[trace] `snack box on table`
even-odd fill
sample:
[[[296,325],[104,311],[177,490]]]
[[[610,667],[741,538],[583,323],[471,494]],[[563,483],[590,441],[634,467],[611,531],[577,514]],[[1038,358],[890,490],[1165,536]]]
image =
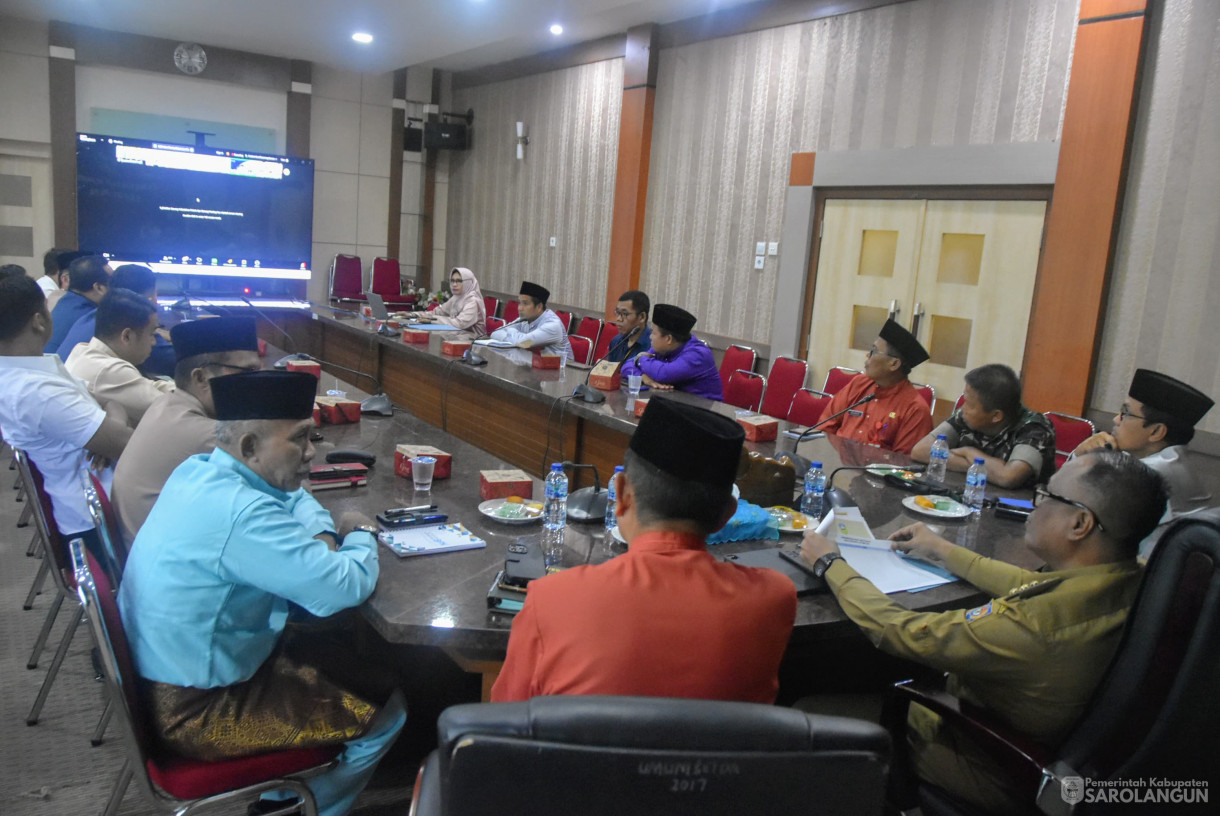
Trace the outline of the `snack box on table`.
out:
[[[394,465],[396,475],[406,478],[410,477],[412,473],[411,458],[418,456],[431,456],[436,458],[433,479],[443,479],[451,477],[452,467],[452,455],[432,446],[400,444],[396,446]]]
[[[321,367],[320,363],[310,360],[289,360],[286,365],[287,370],[291,371],[304,372],[312,374],[316,377],[320,378],[321,374]]]
[[[468,340],[445,340],[442,344],[442,353],[448,356],[461,357],[471,348],[472,342]]]
[[[361,417],[361,402],[341,397],[325,396],[317,396],[314,403],[320,410],[323,422],[330,424],[346,424],[359,422]]]
[[[525,498],[532,498],[533,482],[530,476],[521,470],[512,469],[510,470],[486,470],[480,471],[480,498],[484,500],[514,496]]]
[[[771,416],[757,415],[737,416],[737,421],[745,431],[746,440],[754,442],[762,442],[776,440],[778,433],[778,421]]]

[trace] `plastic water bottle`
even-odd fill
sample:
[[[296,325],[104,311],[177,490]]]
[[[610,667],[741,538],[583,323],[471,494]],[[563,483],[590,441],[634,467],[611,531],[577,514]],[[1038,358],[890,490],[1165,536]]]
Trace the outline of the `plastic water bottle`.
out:
[[[932,446],[926,471],[926,475],[929,481],[943,483],[945,479],[949,454],[949,448],[945,434],[938,434],[936,439]]]
[[[824,504],[826,477],[823,471],[821,462],[813,461],[806,473],[804,480],[804,487],[800,508],[802,513],[816,520],[821,520],[824,513]]]
[[[972,515],[977,516],[981,513],[986,492],[987,476],[984,458],[975,458],[974,463],[968,470],[966,480],[966,487],[963,496],[965,504],[971,509]]]
[[[617,493],[616,492],[617,478],[619,473],[623,472],[624,467],[620,465],[615,467],[614,475],[609,482],[605,518],[605,531],[607,539],[612,538],[612,532],[617,525],[616,512]]]
[[[545,498],[543,518],[543,544],[546,566],[558,566],[561,560],[566,526],[566,505],[568,493],[568,480],[561,463],[553,463],[545,482]]]

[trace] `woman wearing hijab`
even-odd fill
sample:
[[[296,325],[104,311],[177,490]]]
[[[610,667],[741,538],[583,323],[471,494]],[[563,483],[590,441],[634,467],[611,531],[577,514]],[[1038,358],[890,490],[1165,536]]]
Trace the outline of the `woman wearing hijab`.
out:
[[[480,287],[474,275],[469,269],[456,267],[451,270],[450,278],[451,298],[436,309],[420,315],[417,319],[423,322],[433,322],[453,326],[461,331],[445,335],[466,339],[477,337],[486,334],[486,310]]]

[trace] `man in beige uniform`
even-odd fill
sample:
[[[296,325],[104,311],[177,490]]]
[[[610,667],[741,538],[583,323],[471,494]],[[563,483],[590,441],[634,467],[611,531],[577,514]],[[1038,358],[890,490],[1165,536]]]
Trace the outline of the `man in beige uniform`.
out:
[[[1136,559],[1137,545],[1155,526],[1166,508],[1167,492],[1163,478],[1137,460],[1116,451],[1101,450],[1068,462],[1046,485],[1035,488],[1035,509],[1026,523],[1025,544],[1046,563],[1046,572],[1033,572],[980,556],[938,537],[918,523],[891,535],[894,549],[942,566],[995,597],[976,609],[924,613],[910,611],[890,600],[842,559],[835,544],[815,533],[806,533],[801,554],[822,574],[844,611],[881,650],[949,673],[948,691],[987,709],[1010,727],[1045,745],[1054,745],[1079,718],[1113,656],[1143,574]],[[908,740],[916,772],[922,778],[991,813],[1027,812],[1032,803],[1003,788],[996,769],[980,749],[947,727],[929,710],[913,706],[908,721]]]
[[[89,342],[78,344],[67,358],[65,366],[69,373],[84,381],[89,391],[104,409],[111,402],[120,404],[126,412],[130,426],[135,427],[148,409],[158,398],[174,389],[174,383],[147,378],[136,368],[148,358],[155,343],[158,324],[156,310],[149,301],[128,290],[115,288],[106,294],[98,305],[95,334]]]
[[[190,456],[211,452],[216,444],[216,422],[210,382],[213,377],[261,369],[254,318],[221,317],[181,323],[170,331],[177,360],[175,379],[177,390],[154,403],[138,426],[115,471],[113,497],[120,520],[131,542],[139,530],[173,470]]]

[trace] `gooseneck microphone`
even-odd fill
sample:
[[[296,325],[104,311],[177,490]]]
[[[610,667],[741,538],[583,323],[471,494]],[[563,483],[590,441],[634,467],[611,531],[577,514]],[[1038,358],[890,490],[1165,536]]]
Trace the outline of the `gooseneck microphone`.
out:
[[[876,399],[876,394],[874,393],[865,396],[843,409],[827,417],[812,425],[799,435],[794,446],[793,451],[795,451],[797,446],[810,434],[830,421],[843,415],[859,406]]]
[[[485,337],[489,337],[493,332],[487,332],[485,329],[473,338],[471,348],[466,351],[460,359],[461,363],[471,366],[481,366],[487,364],[487,360],[480,356],[475,352],[473,343]],[[520,317],[506,324],[499,329],[507,328],[525,320]]]
[[[257,306],[247,297],[243,295],[239,298],[281,334],[287,341],[286,350],[291,353],[274,362],[273,367],[277,369],[285,369],[290,361],[308,360],[313,359],[307,354],[296,351],[296,345],[294,340],[280,325]]]

